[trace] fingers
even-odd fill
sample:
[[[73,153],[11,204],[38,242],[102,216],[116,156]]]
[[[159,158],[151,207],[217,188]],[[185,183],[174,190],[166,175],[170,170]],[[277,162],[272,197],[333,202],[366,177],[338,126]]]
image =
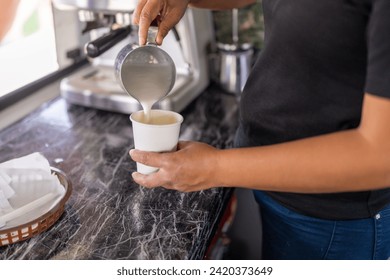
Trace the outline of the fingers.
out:
[[[163,40],[168,33],[170,29],[165,24],[161,24],[158,29],[158,34],[157,32],[156,40],[155,40],[158,45],[161,45],[163,41]]]
[[[137,162],[145,165],[157,167],[159,171],[149,174],[142,174],[138,172],[132,173],[133,180],[138,184],[146,188],[163,187],[167,189],[176,190],[183,192],[189,192],[196,191],[212,187],[212,183],[209,182],[210,176],[210,169],[202,158],[209,153],[211,148],[207,145],[194,142],[190,142],[180,141],[178,145],[178,151],[174,152],[161,153],[153,152],[147,152],[133,149],[129,152],[132,159]]]
[[[132,20],[133,24],[138,25],[139,23],[140,14],[147,1],[148,0],[139,0],[134,11],[132,16]]]
[[[152,152],[148,152],[132,149],[129,153],[132,159],[137,162],[142,164],[159,168],[161,164],[161,155],[160,153]]]
[[[161,186],[161,180],[159,175],[158,172],[146,175],[142,174],[138,172],[133,172],[132,175],[133,180],[140,185],[147,188],[152,188]]]
[[[160,16],[159,20],[158,33],[155,40],[158,45],[162,44],[163,40],[168,33],[179,21],[183,16],[186,10],[189,0],[172,1],[150,0],[139,0],[136,8],[133,14],[133,23],[139,25],[139,44],[144,45],[146,44],[148,28],[153,20]]]
[[[171,12],[167,12],[159,21],[160,23],[158,27],[158,32],[156,38],[156,42],[159,46],[160,45],[162,44],[163,40],[170,30],[175,26],[182,16],[183,14],[179,12],[181,11],[176,12],[179,14],[175,14],[176,9],[173,9]]]
[[[139,4],[137,6],[133,16],[133,21],[134,23],[139,25],[138,35],[139,37],[139,43],[141,46],[146,44],[148,30],[151,23],[159,14],[161,9],[159,0],[140,0]]]
[[[137,162],[145,165],[152,166],[159,168],[161,164],[161,154],[153,152],[146,152],[133,149],[129,152],[132,159]],[[157,172],[145,175],[138,172],[132,172],[132,176],[135,182],[142,186],[150,188],[155,187],[161,186],[162,179],[159,172]]]

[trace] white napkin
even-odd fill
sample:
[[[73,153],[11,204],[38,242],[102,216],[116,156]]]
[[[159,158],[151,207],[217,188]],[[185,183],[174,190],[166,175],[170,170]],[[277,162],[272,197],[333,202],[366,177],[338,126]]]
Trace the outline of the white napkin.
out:
[[[55,175],[51,174],[50,165],[46,158],[41,153],[32,153],[32,154],[11,160],[0,164],[0,229],[7,228],[26,223],[39,217],[47,212],[56,205],[65,194],[65,190]]]
[[[13,208],[10,204],[7,197],[6,197],[5,193],[1,190],[0,191],[0,217],[5,214],[10,212],[14,209]]]
[[[4,171],[0,170],[0,191],[2,191],[5,197],[6,198],[8,199],[9,198],[15,194],[15,192],[10,186],[11,179]]]
[[[15,194],[15,192],[11,187],[9,184],[11,181],[11,179],[4,171],[0,170],[0,216],[1,216],[6,213],[11,212],[13,209],[8,200],[11,197]]]

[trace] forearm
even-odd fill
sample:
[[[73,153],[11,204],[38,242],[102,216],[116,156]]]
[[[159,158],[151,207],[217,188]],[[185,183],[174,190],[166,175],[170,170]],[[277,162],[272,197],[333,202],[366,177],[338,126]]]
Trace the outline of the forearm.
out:
[[[219,153],[217,178],[220,184],[227,186],[240,186],[249,188],[276,191],[308,193],[323,193],[367,190],[390,186],[390,159],[384,155],[383,149],[379,149],[377,144],[367,139],[358,129],[348,131],[340,132],[275,145],[260,147],[225,150]]]
[[[189,4],[190,7],[203,8],[205,8],[213,10],[219,10],[237,8],[241,8],[247,6],[256,2],[256,0],[243,0],[241,1],[235,0],[191,0]]]

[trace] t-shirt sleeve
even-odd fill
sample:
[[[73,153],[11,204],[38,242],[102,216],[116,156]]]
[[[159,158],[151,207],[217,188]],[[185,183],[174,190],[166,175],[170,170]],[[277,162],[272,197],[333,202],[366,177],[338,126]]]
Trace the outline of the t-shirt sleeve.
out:
[[[372,8],[367,33],[368,59],[367,75],[366,78],[365,91],[372,94],[384,97],[390,97],[390,0],[373,0]]]

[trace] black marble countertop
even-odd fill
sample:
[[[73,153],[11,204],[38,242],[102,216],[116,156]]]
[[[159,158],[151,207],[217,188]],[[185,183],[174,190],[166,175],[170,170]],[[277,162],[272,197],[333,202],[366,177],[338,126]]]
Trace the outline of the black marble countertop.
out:
[[[49,161],[51,165],[64,171],[72,182],[73,191],[62,216],[51,228],[37,236],[25,241],[0,247],[0,259],[203,259],[232,192],[231,189],[218,188],[194,193],[182,193],[161,188],[146,189],[132,182],[131,174],[135,169],[135,163],[130,159],[128,152],[133,146],[131,122],[128,115],[111,113],[69,104],[59,97],[43,105],[31,114],[0,132],[0,162],[23,156],[35,152],[41,152]],[[220,148],[228,148],[232,146],[237,122],[238,107],[236,97],[224,93],[213,84],[182,112],[184,118],[180,139],[185,140],[199,140]]]

